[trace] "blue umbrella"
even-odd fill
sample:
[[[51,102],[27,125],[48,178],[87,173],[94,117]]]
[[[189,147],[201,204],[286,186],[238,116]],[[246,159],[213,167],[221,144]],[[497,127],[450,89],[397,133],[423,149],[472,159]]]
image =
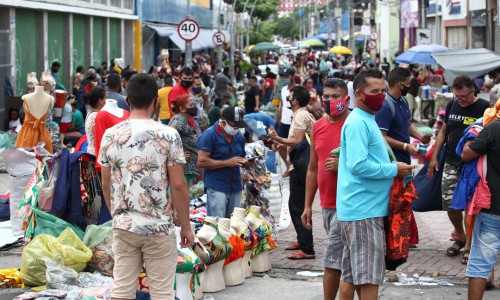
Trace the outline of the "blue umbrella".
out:
[[[415,46],[406,51],[395,58],[396,63],[419,64],[437,65],[437,63],[435,59],[431,57],[431,54],[441,52],[450,51],[451,49],[440,45],[432,44],[427,45],[421,45]]]

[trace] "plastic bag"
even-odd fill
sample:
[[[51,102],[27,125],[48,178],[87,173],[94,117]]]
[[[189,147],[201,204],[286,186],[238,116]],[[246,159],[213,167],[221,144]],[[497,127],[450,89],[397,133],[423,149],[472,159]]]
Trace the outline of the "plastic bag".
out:
[[[190,198],[191,199],[195,199],[200,197],[205,194],[204,190],[204,186],[203,181],[199,181],[198,183],[194,185],[189,188]]]
[[[13,268],[9,269],[6,269],[0,270],[0,282],[2,282],[1,288],[24,288],[24,284],[21,281],[21,279],[19,269]]]
[[[47,234],[56,237],[60,235],[69,227],[77,236],[81,241],[84,236],[84,232],[80,228],[57,217],[53,215],[32,207],[31,210],[34,212],[36,225],[34,233],[35,237],[42,234]]]
[[[91,260],[89,261],[88,266],[89,271],[96,271],[105,276],[113,277],[114,259],[112,249],[112,221],[109,221],[101,226],[89,225],[86,230],[83,241],[86,246],[91,249],[93,256]]]
[[[40,235],[36,237],[24,248],[21,259],[21,278],[24,284],[32,286],[46,285],[46,260],[51,259],[57,254],[61,255],[65,266],[79,272],[83,271],[92,257],[92,253],[90,249],[86,247],[83,243],[71,228],[66,228],[58,238],[45,234]]]
[[[78,285],[83,288],[91,288],[96,287],[111,286],[113,282],[113,278],[104,276],[98,273],[94,273],[94,274],[86,272],[83,272],[79,274],[78,281]]]
[[[56,254],[53,258],[45,261],[47,269],[46,274],[46,282],[47,288],[52,288],[57,289],[57,285],[61,284],[70,285],[78,285],[78,273],[72,269],[64,266],[63,261],[61,254]]]
[[[13,145],[9,136],[7,133],[1,132],[0,135],[0,148],[11,148],[15,145]]]

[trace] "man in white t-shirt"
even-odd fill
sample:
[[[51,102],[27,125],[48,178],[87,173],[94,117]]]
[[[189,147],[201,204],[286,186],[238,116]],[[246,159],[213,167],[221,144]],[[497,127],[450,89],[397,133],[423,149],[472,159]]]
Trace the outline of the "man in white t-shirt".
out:
[[[277,132],[280,137],[284,138],[288,138],[291,122],[293,112],[290,104],[288,100],[287,100],[290,94],[291,89],[296,86],[295,82],[293,81],[293,77],[295,73],[294,69],[288,68],[282,73],[283,81],[285,86],[281,89],[281,100],[280,107],[278,111],[277,122],[278,128]],[[286,165],[286,170],[282,177],[287,177],[289,172],[290,164],[287,159],[287,154],[286,150],[280,149],[279,153]]]

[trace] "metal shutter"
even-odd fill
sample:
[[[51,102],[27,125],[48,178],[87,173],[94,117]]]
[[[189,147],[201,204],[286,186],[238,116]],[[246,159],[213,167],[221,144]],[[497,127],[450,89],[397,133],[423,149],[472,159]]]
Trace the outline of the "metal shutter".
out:
[[[467,32],[466,27],[448,27],[447,30],[447,37],[448,47],[454,50],[466,49],[467,36]]]
[[[494,50],[495,52],[500,54],[500,27],[497,22],[495,22],[494,29]]]

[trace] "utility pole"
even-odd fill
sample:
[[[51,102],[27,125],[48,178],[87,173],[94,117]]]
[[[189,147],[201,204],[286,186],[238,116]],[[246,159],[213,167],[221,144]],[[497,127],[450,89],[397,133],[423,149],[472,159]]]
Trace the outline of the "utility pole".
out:
[[[242,27],[245,27],[245,18],[247,14],[247,8],[249,1],[250,0],[246,0],[245,5],[243,10],[242,19]],[[243,34],[240,30],[240,54],[242,57],[243,53],[243,44],[244,46],[243,39]],[[245,29],[248,30],[248,29],[249,28]]]
[[[438,38],[439,36],[439,34],[438,34],[440,26],[438,26],[438,0],[435,0],[435,34],[435,40],[434,38],[435,44],[441,44],[440,38]]]
[[[336,0],[335,20],[335,24],[336,40],[335,38],[336,43],[334,43],[338,46],[341,46],[340,26],[341,21],[342,13],[340,6],[340,1],[338,0]]]
[[[192,41],[190,41],[185,43],[185,66],[190,67],[192,66]],[[190,17],[190,0],[187,0],[187,12],[186,19],[189,19]]]
[[[318,1],[314,1],[314,20],[313,35],[316,35],[317,32],[319,35],[319,30],[318,23],[319,25],[318,19],[319,21],[318,8]]]
[[[231,62],[230,65],[230,71],[231,81],[234,85],[235,81],[235,73],[234,75],[235,67],[235,63],[234,50],[236,46],[236,40],[234,24],[235,24],[235,10],[237,2],[237,0],[235,0],[232,7],[232,22],[227,22],[230,24],[231,34],[231,38],[230,59]]]
[[[246,33],[246,45],[247,53],[249,56],[249,39],[250,27],[251,21],[256,4],[257,0],[254,0],[253,7],[252,7],[248,21]]]
[[[354,17],[353,0],[348,0],[349,18],[349,47],[352,51],[354,56],[356,55],[355,51],[355,47],[354,28]]]
[[[327,47],[330,47],[331,37],[331,22],[330,9],[330,5],[329,0],[326,0],[326,7],[327,31],[327,37],[328,35],[327,42]]]
[[[217,47],[217,69],[221,70],[222,68],[222,45]],[[221,29],[221,12],[222,0],[220,0],[219,2],[219,6],[218,25],[218,30],[220,33]],[[226,13],[225,18],[227,18],[227,14]]]

